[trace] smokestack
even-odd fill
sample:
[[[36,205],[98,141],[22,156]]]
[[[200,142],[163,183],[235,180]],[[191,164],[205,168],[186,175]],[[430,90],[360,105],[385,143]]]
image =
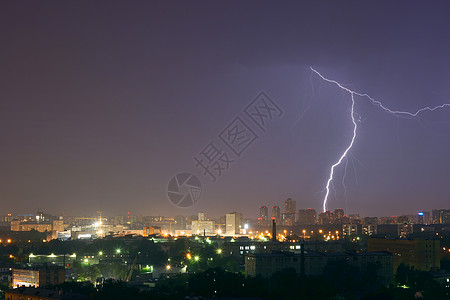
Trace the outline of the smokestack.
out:
[[[276,240],[276,220],[274,219],[272,219],[272,241],[275,242],[276,242],[277,238]]]

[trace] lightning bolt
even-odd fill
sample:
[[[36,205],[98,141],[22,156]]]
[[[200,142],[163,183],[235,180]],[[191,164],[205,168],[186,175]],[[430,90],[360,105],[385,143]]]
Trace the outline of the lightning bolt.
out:
[[[348,88],[336,81],[325,77],[314,68],[310,67],[311,71],[317,75],[323,80],[329,83],[335,84],[341,89],[349,93],[351,97],[351,110],[350,114],[353,126],[353,132],[351,140],[345,150],[341,155],[337,161],[337,162],[332,165],[330,169],[330,173],[324,189],[325,193],[323,201],[323,211],[325,212],[327,209],[327,202],[330,192],[330,185],[332,184],[334,175],[335,168],[339,166],[346,157],[348,152],[350,151],[356,139],[357,135],[357,124],[355,120],[355,114],[354,110],[355,104],[355,95],[364,98],[368,99],[372,104],[380,108],[386,112],[395,116],[400,117],[417,117],[421,113],[427,111],[432,112],[436,110],[445,108],[450,107],[450,103],[445,103],[437,106],[431,107],[427,106],[420,109],[414,112],[406,111],[391,110],[379,101],[373,98],[367,94],[359,93]]]

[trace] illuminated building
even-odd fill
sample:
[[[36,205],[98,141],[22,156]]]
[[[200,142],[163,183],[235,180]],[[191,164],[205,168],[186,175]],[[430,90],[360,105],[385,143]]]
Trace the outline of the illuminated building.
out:
[[[143,234],[141,234],[145,237],[147,237],[154,234],[161,234],[161,228],[159,227],[150,226],[146,226],[144,227],[143,228]]]
[[[413,267],[417,270],[427,271],[440,269],[440,240],[414,239],[394,239],[368,238],[368,251],[386,251],[392,253],[394,257],[394,270],[396,271],[399,265],[402,263]]]
[[[30,287],[36,287],[50,285],[54,285],[64,283],[65,279],[65,269],[57,267],[47,267],[49,268],[33,269],[12,269],[13,278],[13,282],[12,284],[14,288],[21,286]]]
[[[377,225],[371,224],[366,224],[362,225],[362,233],[365,235],[372,235],[377,234]]]
[[[403,223],[398,224],[398,236],[402,238],[406,238],[409,235],[413,233],[413,225],[414,224],[405,222]]]
[[[432,213],[432,220],[433,224],[449,224],[450,222],[450,209],[440,209],[436,210],[433,210]]]
[[[302,225],[312,225],[316,223],[317,214],[315,210],[310,208],[308,209],[299,209],[298,212],[297,224]]]
[[[293,222],[294,224],[296,220],[296,218],[295,220],[296,210],[296,203],[293,199],[289,198],[285,201],[285,213],[289,214],[293,214],[294,217]]]
[[[233,212],[235,213],[230,213],[226,214],[226,235],[235,235],[240,234],[241,224],[241,216],[239,213]]]
[[[192,234],[203,235],[203,234],[208,235],[215,235],[215,225],[214,221],[208,220],[193,220],[191,224],[191,230]]]
[[[361,225],[357,224],[343,224],[342,227],[343,236],[356,236],[360,234],[362,230]]]
[[[52,232],[52,236],[55,240],[57,237],[57,232],[60,231],[64,231],[64,221],[60,219],[58,220],[54,220],[50,222],[30,221],[11,220],[11,231],[28,231],[35,230],[41,232]]]
[[[295,222],[295,213],[288,213],[284,212],[282,213],[281,214],[281,221],[282,225],[287,226],[293,226]]]
[[[30,254],[29,257],[29,264],[33,267],[42,267],[46,266],[63,267],[71,267],[74,262],[75,262],[77,257],[75,254],[55,255],[54,254],[48,255],[38,255]]]

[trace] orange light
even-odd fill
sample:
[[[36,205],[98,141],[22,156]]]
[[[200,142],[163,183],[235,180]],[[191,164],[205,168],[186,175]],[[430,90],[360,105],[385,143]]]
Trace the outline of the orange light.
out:
[[[7,243],[11,243],[11,239],[7,239]]]

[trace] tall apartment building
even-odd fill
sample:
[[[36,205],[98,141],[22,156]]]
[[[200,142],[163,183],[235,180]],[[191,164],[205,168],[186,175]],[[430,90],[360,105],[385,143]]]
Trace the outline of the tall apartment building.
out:
[[[259,209],[258,225],[269,225],[268,208],[267,206],[261,206]]]
[[[280,207],[278,206],[273,206],[272,209],[272,216],[271,218],[275,220],[277,224],[280,224],[281,212]]]
[[[226,235],[233,235],[240,234],[241,224],[241,214],[234,212],[232,213],[230,213],[226,214]]]
[[[298,224],[303,225],[312,225],[316,223],[317,216],[317,212],[313,209],[309,208],[310,209],[299,209],[298,213],[297,222]]]
[[[438,209],[436,210],[432,210],[432,218],[433,224],[449,224],[450,222],[450,209]]]

